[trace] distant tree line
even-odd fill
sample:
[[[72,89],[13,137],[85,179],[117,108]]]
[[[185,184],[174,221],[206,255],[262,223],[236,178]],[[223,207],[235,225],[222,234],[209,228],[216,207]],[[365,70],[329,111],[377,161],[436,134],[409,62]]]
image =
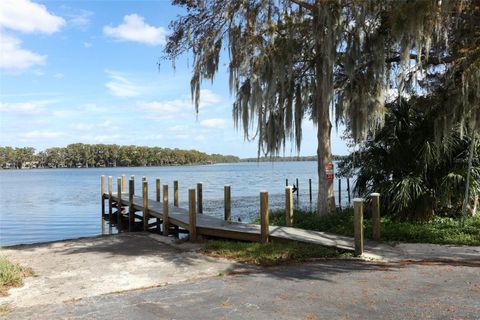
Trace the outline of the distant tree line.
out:
[[[280,161],[317,161],[317,156],[297,156],[281,157],[277,157],[272,156],[272,157],[249,158],[245,158],[240,160],[242,162],[261,162]],[[337,155],[333,155],[332,158],[335,161],[339,161],[344,159],[348,157],[347,156]]]
[[[37,152],[33,147],[9,147],[11,146],[0,147],[0,167],[4,169],[39,168],[64,168],[87,167],[119,167],[142,166],[162,166],[217,163],[232,162],[238,162],[240,158],[230,155],[226,156],[218,154],[208,154],[195,150],[185,150],[156,147],[136,146],[122,146],[113,144],[88,144],[76,143],[71,144],[66,147],[55,147]]]

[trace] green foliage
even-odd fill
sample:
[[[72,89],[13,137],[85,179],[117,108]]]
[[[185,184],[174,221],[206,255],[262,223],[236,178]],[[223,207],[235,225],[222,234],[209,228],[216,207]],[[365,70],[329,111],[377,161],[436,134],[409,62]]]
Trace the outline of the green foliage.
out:
[[[241,262],[250,263],[265,266],[270,266],[288,263],[304,261],[315,258],[332,258],[350,255],[346,253],[341,253],[335,249],[315,245],[296,242],[282,243],[266,243],[268,244],[231,241],[210,240],[206,242],[204,251],[206,254],[230,259],[234,259]]]
[[[381,239],[384,241],[392,241],[422,243],[448,244],[465,245],[480,245],[480,215],[467,218],[463,227],[459,220],[446,217],[436,217],[426,223],[412,222],[402,222],[393,220],[388,217],[381,217]],[[312,212],[301,211],[297,210],[294,211],[294,227],[310,230],[329,232],[342,235],[350,236],[354,236],[353,221],[353,209],[346,209],[344,210],[339,210],[336,214],[327,216],[319,216]],[[285,226],[285,212],[281,210],[271,212],[269,217],[271,225]],[[369,216],[365,216],[364,221],[364,234],[366,238],[371,238],[372,231],[371,220]]]
[[[339,163],[340,171],[343,175],[357,175],[354,191],[363,196],[376,192],[382,193],[382,211],[401,219],[427,220],[436,215],[460,215],[465,190],[469,153],[473,131],[465,130],[463,136],[458,127],[448,132],[441,141],[436,138],[435,129],[437,107],[427,107],[430,98],[414,98],[408,101],[404,100],[390,104],[384,127],[371,136],[356,152]],[[472,211],[480,190],[480,143],[477,138],[474,148],[470,185],[470,202]]]
[[[194,150],[184,150],[155,147],[135,146],[126,146],[99,144],[92,145],[79,143],[75,143],[63,148],[56,147],[47,149],[36,154],[34,148],[22,148],[0,147],[0,167],[5,168],[21,168],[26,162],[35,163],[35,167],[84,167],[151,166],[201,164],[227,162],[238,162],[240,158],[233,156],[225,156],[218,154],[209,155],[205,153]]]
[[[23,277],[29,276],[33,274],[33,272],[30,268],[26,268],[19,265],[11,262],[4,256],[0,256],[0,295],[7,295],[8,288],[21,286],[23,283]]]

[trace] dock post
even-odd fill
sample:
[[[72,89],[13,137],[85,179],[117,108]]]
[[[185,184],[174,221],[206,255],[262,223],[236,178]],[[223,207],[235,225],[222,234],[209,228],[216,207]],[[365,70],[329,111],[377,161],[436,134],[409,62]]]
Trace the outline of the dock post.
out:
[[[312,181],[310,177],[309,182],[309,198],[311,204],[312,202]]]
[[[122,181],[121,188],[122,193],[125,193],[126,191],[126,175],[122,175],[121,178],[121,183]]]
[[[179,196],[178,191],[178,181],[176,180],[174,181],[173,181],[174,197],[174,207],[178,207],[178,200]]]
[[[156,179],[156,201],[159,202],[160,202],[160,179]],[[156,218],[156,228],[157,232],[160,232],[160,219],[158,218]]]
[[[269,242],[269,219],[268,198],[268,192],[264,191],[260,191],[260,208],[261,230],[261,243],[265,243]]]
[[[168,236],[169,234],[169,216],[168,197],[168,185],[166,184],[164,185],[163,186],[163,234],[164,236]]]
[[[133,231],[135,219],[135,214],[133,201],[134,191],[134,180],[131,176],[131,178],[129,181],[129,207],[128,211],[129,225],[129,230],[130,232]]]
[[[350,207],[351,201],[350,185],[350,181],[348,177],[347,178],[347,189],[348,201]]]
[[[122,192],[123,182],[122,184],[123,179],[121,178],[117,178],[117,228],[120,233],[122,229],[122,217],[123,219],[122,212]]]
[[[105,189],[105,177],[103,174],[101,177],[101,224],[102,236],[105,232],[105,225],[104,221],[105,209],[105,195],[104,197]]]
[[[338,181],[338,202],[340,210],[342,208],[341,201],[341,178],[339,178]]]
[[[227,221],[231,221],[231,189],[230,185],[225,185],[224,188],[224,220]]]
[[[199,214],[203,214],[203,184],[204,183],[200,182],[198,183],[197,184],[197,211]]]
[[[148,210],[148,183],[147,181],[143,181],[142,183],[143,203],[143,230],[146,231],[148,230],[149,215]]]
[[[354,208],[354,231],[355,253],[356,256],[361,256],[363,253],[363,214],[364,198],[353,198]]]
[[[296,189],[297,204],[298,206],[299,195],[300,191],[299,193],[299,185],[298,178],[296,178],[296,183],[297,191]]]
[[[196,224],[196,209],[195,200],[196,192],[195,188],[190,188],[188,192],[189,194],[189,225],[190,241],[196,241],[197,239]]]
[[[109,176],[108,179],[108,185],[109,203],[109,224],[111,224],[112,220],[112,210],[113,205],[112,194],[112,176]]]
[[[378,193],[373,193],[369,196],[371,196],[372,206],[372,239],[376,241],[380,241],[380,194]]]
[[[291,186],[287,186],[286,188],[285,186],[285,204],[286,222],[286,226],[290,228],[293,224],[293,195],[292,188]]]

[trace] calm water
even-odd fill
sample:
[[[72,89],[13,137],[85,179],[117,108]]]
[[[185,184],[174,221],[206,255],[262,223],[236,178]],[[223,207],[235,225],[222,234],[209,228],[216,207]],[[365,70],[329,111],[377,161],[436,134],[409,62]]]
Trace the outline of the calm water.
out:
[[[198,182],[203,182],[204,210],[205,214],[223,217],[223,185],[231,184],[232,200],[232,218],[248,222],[259,213],[259,191],[264,190],[269,191],[269,205],[271,209],[282,208],[284,204],[284,193],[285,179],[288,178],[290,186],[298,177],[300,189],[298,204],[294,194],[295,205],[310,208],[308,178],[312,179],[312,191],[314,200],[317,188],[316,162],[275,162],[273,163],[243,163],[180,167],[60,169],[14,170],[0,170],[0,242],[2,246],[17,244],[31,243],[74,238],[101,234],[100,175],[112,176],[114,181],[113,189],[116,190],[116,177],[126,174],[128,179],[133,174],[136,179],[136,194],[141,194],[139,182],[144,175],[149,182],[149,197],[154,200],[156,178],[161,178],[161,184],[169,184],[171,196],[173,191],[173,180],[179,180],[179,198],[181,207],[187,207],[187,190]],[[342,202],[346,204],[346,191],[341,191],[344,198]],[[337,194],[338,186],[336,181],[335,188]],[[344,180],[341,185],[346,188]]]

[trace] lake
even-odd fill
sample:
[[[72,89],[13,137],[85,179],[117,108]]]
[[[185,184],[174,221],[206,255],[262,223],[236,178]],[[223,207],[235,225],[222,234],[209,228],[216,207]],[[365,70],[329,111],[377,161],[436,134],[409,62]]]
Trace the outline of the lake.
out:
[[[312,208],[309,200],[308,179],[312,179],[313,202],[315,202],[318,181],[316,164],[313,160],[304,162],[262,162],[170,167],[95,168],[65,169],[0,170],[0,246],[68,239],[101,234],[101,224],[100,175],[113,176],[113,189],[116,193],[116,178],[124,174],[128,177],[135,174],[136,184],[135,194],[141,194],[140,178],[145,175],[149,183],[149,198],[154,199],[155,189],[155,179],[161,179],[161,184],[168,184],[172,197],[174,180],[179,180],[179,206],[187,208],[187,190],[199,182],[203,182],[204,214],[223,217],[223,188],[225,184],[231,185],[232,208],[232,219],[247,222],[259,215],[259,191],[264,190],[269,192],[269,209],[279,209],[284,207],[284,195],[285,179],[289,179],[290,186],[299,178],[299,198],[294,194],[295,205],[304,208]],[[347,205],[346,182],[342,180],[342,204]],[[338,186],[335,180],[335,191],[337,199]]]

